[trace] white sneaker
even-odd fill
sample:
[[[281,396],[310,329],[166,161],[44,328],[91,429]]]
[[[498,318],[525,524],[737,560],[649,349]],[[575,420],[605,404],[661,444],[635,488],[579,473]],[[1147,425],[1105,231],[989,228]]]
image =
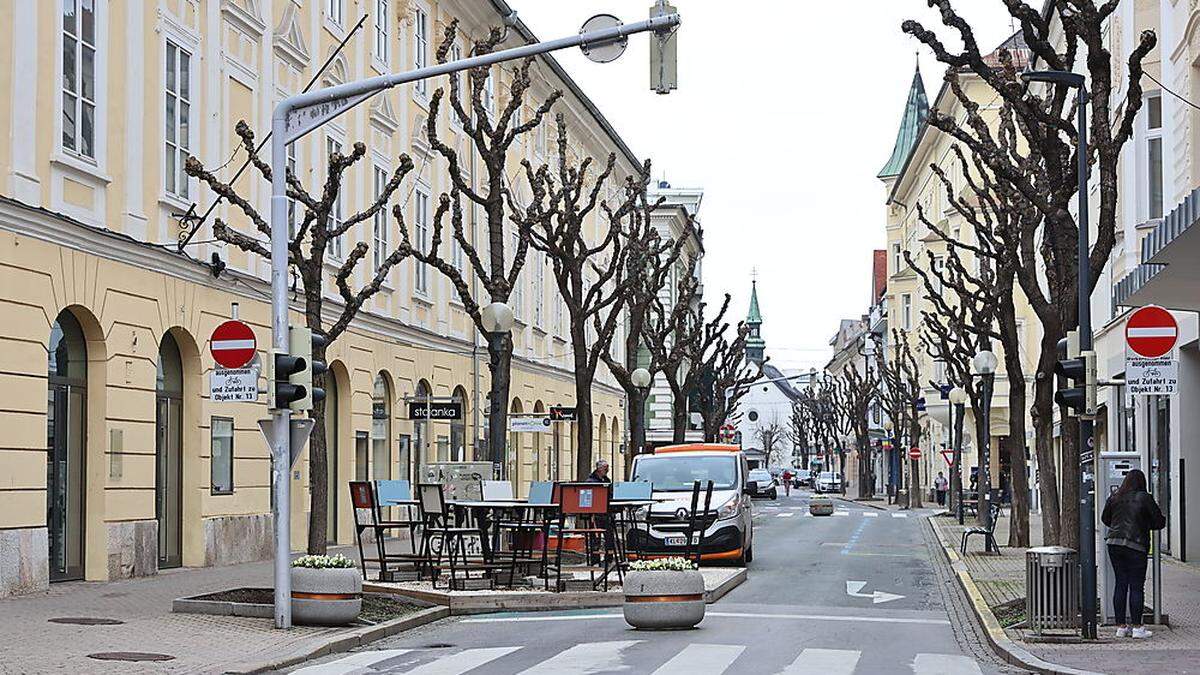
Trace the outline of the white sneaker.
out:
[[[1116,629],[1115,637],[1121,638],[1130,637],[1132,629],[1128,626],[1121,626]]]
[[[1131,637],[1137,639],[1142,639],[1151,637],[1154,634],[1149,630],[1142,626],[1137,626],[1132,628]]]

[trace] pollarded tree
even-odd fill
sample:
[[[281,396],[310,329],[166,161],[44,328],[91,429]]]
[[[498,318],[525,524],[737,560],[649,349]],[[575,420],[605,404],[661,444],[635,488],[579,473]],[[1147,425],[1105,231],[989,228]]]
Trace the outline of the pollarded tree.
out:
[[[761,363],[753,362],[746,358],[746,345],[749,335],[749,327],[739,321],[733,341],[725,338],[725,331],[721,332],[706,357],[706,371],[711,373],[711,378],[701,378],[699,395],[700,411],[703,422],[705,442],[716,442],[722,426],[726,424],[737,424],[741,414],[736,412],[739,401],[746,395],[751,385],[762,377],[763,367],[770,359],[764,359]]]
[[[378,292],[393,267],[408,255],[403,244],[390,251],[374,251],[372,272],[367,283],[357,288],[351,288],[351,279],[360,262],[371,252],[369,244],[359,241],[342,261],[332,254],[331,247],[338,246],[342,237],[359,223],[374,219],[379,213],[386,224],[386,206],[414,164],[407,155],[401,155],[395,170],[367,209],[343,219],[340,213],[344,174],[367,153],[364,143],[356,143],[348,156],[336,152],[329,154],[325,181],[319,196],[309,192],[292,170],[287,170],[287,195],[293,202],[289,215],[290,233],[287,264],[296,270],[303,288],[305,324],[314,334],[326,337],[326,346],[314,348],[314,360],[326,361],[326,349],[345,332],[366,301]],[[255,228],[256,233],[242,232],[220,218],[214,220],[213,233],[215,238],[263,259],[270,259],[271,225],[248,200],[194,157],[189,157],[184,167],[187,174],[198,179],[244,214]],[[309,440],[310,507],[307,548],[309,554],[324,554],[327,549],[328,470],[325,425],[325,405],[323,401],[315,401],[312,413],[314,428]],[[267,183],[271,182],[272,168],[256,152],[255,134],[244,121],[239,121],[235,130],[252,164]],[[326,260],[336,265],[333,281],[341,300],[336,316],[330,324],[325,321],[327,275],[325,271]],[[328,388],[331,375],[326,372],[323,387]]]
[[[918,401],[922,391],[918,368],[910,343],[908,332],[904,330],[892,329],[892,356],[888,359],[884,349],[877,350],[878,372],[882,383],[879,399],[883,410],[892,423],[892,434],[893,452],[899,452],[901,457],[907,457],[906,447],[920,445],[921,435]],[[909,460],[910,485],[915,488],[919,485],[919,466],[917,460]],[[919,508],[921,504],[920,489],[910,489],[909,494],[909,508]]]
[[[1039,458],[1052,455],[1054,413],[1053,394],[1057,343],[1078,320],[1078,264],[1087,263],[1092,292],[1115,245],[1118,198],[1118,165],[1122,150],[1132,136],[1134,121],[1142,106],[1143,61],[1158,42],[1153,31],[1144,31],[1124,62],[1109,51],[1109,20],[1119,5],[1118,0],[1051,0],[1043,13],[1018,0],[1003,0],[1039,68],[1073,72],[1077,65],[1085,75],[1090,113],[1088,160],[1098,180],[1097,216],[1092,222],[1096,235],[1086,261],[1079,261],[1076,248],[1078,230],[1073,208],[1078,190],[1078,137],[1075,124],[1077,97],[1065,86],[1025,86],[1009,52],[1001,49],[994,60],[982,53],[969,23],[955,10],[953,0],[926,0],[939,11],[942,23],[955,33],[961,49],[952,52],[936,34],[915,21],[905,21],[902,29],[930,48],[947,67],[954,96],[959,100],[964,114],[952,117],[933,110],[927,124],[951,136],[983,163],[999,185],[1017,194],[1038,216],[1022,220],[1016,277],[1042,328],[1032,413]],[[1080,489],[1080,471],[1070,470],[1062,472],[1062,521],[1057,542],[1048,531],[1046,541],[1078,549]],[[984,109],[956,84],[958,71],[970,71],[988,85],[998,101],[999,124],[987,122]],[[1061,466],[1079,467],[1078,420],[1064,415],[1061,432]],[[1124,70],[1124,97],[1118,82]]]
[[[867,363],[862,374],[854,363],[850,363],[843,372],[840,379],[841,401],[855,440],[855,449],[858,467],[858,496],[863,499],[871,497],[873,493],[873,483],[871,479],[870,414],[871,404],[876,398],[878,390],[878,376]]]
[[[453,255],[448,257],[431,241],[412,241],[402,220],[399,205],[394,209],[408,251],[415,259],[436,269],[452,283],[466,312],[487,342],[490,378],[488,428],[489,444],[495,454],[507,435],[507,418],[513,345],[511,333],[489,333],[484,326],[481,308],[491,302],[508,302],[524,266],[529,245],[528,233],[519,231],[515,242],[509,244],[506,173],[511,148],[518,138],[536,129],[562,93],[554,90],[523,122],[518,116],[531,86],[530,69],[534,61],[531,56],[512,69],[507,101],[497,114],[491,108],[490,67],[479,67],[468,70],[469,103],[464,105],[458,73],[450,73],[448,91],[439,86],[431,97],[425,131],[432,149],[443,158],[452,186],[451,193],[440,197],[442,214],[451,213],[452,238],[466,260],[465,266],[457,264]],[[438,125],[444,100],[449,102],[450,114],[471,144],[468,153],[475,153],[483,166],[481,186],[476,187],[462,164],[467,160],[439,136]],[[463,198],[484,211],[484,232],[478,233],[464,226],[461,202]],[[457,36],[458,19],[449,22],[436,55],[438,63],[445,63]],[[487,37],[474,43],[472,55],[491,53],[501,42],[506,31],[494,27]],[[469,274],[474,276],[487,294],[487,299],[475,296]],[[434,228],[431,238],[440,244],[442,235],[440,228]],[[501,457],[492,455],[490,461],[501,461]]]
[[[602,169],[593,177],[589,173],[593,158],[586,157],[576,165],[569,158],[568,137],[564,115],[556,115],[557,139],[557,169],[542,166],[535,171],[527,161],[522,163],[534,198],[524,209],[509,200],[513,219],[527,234],[534,248],[548,255],[559,294],[568,314],[575,388],[576,475],[581,481],[592,471],[591,454],[593,436],[592,387],[601,357],[610,351],[634,278],[627,273],[628,248],[622,221],[635,219],[651,176],[649,160],[644,163],[638,176],[627,178],[622,199],[612,206],[599,197],[614,169],[617,155],[610,153]],[[588,241],[593,218],[601,223],[599,241]]]

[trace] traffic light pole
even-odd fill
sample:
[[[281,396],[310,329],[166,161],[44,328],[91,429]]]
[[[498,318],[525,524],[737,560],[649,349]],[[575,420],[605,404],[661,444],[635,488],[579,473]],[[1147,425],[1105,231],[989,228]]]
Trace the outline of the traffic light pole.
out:
[[[1086,410],[1079,420],[1079,444],[1081,481],[1080,494],[1079,532],[1082,606],[1081,636],[1086,639],[1097,638],[1097,584],[1095,522],[1095,490],[1093,438],[1094,424],[1093,418],[1094,410]],[[1080,85],[1077,104],[1078,136],[1078,317],[1079,345],[1081,353],[1093,352],[1093,338],[1090,307],[1090,256],[1089,233],[1087,128],[1086,113],[1089,95],[1085,86]]]
[[[274,567],[274,624],[276,628],[290,628],[292,624],[290,560],[290,480],[291,464],[290,431],[291,411],[287,404],[277,405],[271,412],[273,424],[272,455],[272,511],[275,546]],[[270,357],[273,361],[276,354],[287,354],[289,350],[288,258],[288,243],[286,181],[286,146],[285,136],[275,123],[273,131],[272,154],[271,242],[272,350]]]

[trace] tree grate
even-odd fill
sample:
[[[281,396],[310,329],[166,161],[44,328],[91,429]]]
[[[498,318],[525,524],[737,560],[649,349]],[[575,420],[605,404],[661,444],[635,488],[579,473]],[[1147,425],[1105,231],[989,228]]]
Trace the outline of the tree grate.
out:
[[[59,624],[82,625],[92,626],[93,625],[120,625],[126,623],[123,621],[109,618],[95,617],[60,617],[48,619],[49,622]]]

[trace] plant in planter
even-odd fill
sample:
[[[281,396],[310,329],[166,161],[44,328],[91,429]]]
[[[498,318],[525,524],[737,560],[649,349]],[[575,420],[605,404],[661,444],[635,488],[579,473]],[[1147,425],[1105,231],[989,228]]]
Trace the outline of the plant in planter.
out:
[[[356,619],[362,608],[362,576],[351,559],[339,554],[334,556],[316,555],[306,555],[292,561],[292,610],[294,623],[308,625],[345,625]]]
[[[648,560],[639,560],[631,564],[623,582],[624,599],[623,610],[626,623],[638,629],[656,630],[687,629],[695,627],[705,616],[705,596],[704,579],[694,563],[680,556]]]

